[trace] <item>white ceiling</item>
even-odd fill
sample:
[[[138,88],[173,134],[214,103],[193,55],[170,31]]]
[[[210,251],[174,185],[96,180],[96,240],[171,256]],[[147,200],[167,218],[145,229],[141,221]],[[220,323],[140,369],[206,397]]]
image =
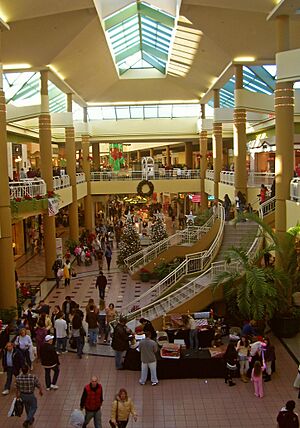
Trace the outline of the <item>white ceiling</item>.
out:
[[[0,16],[9,23],[11,30],[3,33],[2,56],[4,64],[27,63],[38,69],[50,64],[64,77],[66,83],[88,103],[103,103],[176,100],[188,100],[200,98],[229,63],[237,56],[253,56],[260,60],[274,59],[276,50],[276,27],[274,21],[265,21],[277,2],[273,0],[182,0],[180,14],[192,23],[184,23],[180,25],[201,34],[199,42],[193,53],[194,57],[186,76],[168,76],[163,79],[135,80],[119,80],[93,0],[0,0]],[[291,23],[291,48],[300,48],[300,32],[299,17],[295,16]],[[186,52],[189,52],[188,42],[186,42]]]

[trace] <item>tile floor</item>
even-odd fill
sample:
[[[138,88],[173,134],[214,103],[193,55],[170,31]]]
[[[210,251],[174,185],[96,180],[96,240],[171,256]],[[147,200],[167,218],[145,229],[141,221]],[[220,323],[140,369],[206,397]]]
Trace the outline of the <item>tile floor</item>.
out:
[[[245,384],[237,379],[237,386],[229,388],[222,379],[200,379],[164,380],[154,387],[149,384],[141,387],[138,382],[139,372],[115,371],[114,358],[85,354],[83,360],[78,360],[75,354],[70,352],[60,357],[61,369],[57,391],[44,391],[44,397],[38,397],[38,409],[34,426],[41,428],[67,428],[72,410],[79,407],[80,398],[84,385],[89,382],[91,375],[98,375],[104,390],[104,401],[102,411],[102,428],[108,427],[112,400],[120,387],[125,387],[134,401],[139,416],[137,423],[130,421],[127,428],[194,428],[198,427],[219,428],[272,428],[276,426],[276,417],[279,410],[288,399],[296,399],[297,409],[300,413],[300,403],[297,397],[297,392],[292,386],[297,370],[297,365],[280,342],[274,337],[277,357],[276,372],[269,383],[265,384],[265,396],[262,400],[255,398],[252,383]],[[84,307],[89,297],[98,298],[98,293],[94,286],[97,271],[95,266],[76,268],[80,276],[73,279],[69,289],[54,289],[46,300],[51,304],[62,303],[66,295],[71,295]],[[111,272],[104,271],[109,280],[106,301],[116,303],[118,308],[132,299],[137,292],[142,292],[150,285],[141,283],[138,288],[131,278],[118,270],[114,263]],[[14,392],[14,387],[9,395],[4,397],[0,395],[0,428],[21,427],[24,418],[8,418],[7,414]],[[35,266],[40,265],[41,261],[37,255],[25,266],[28,274],[35,272]],[[34,363],[34,371],[44,386],[44,373],[40,364]],[[5,375],[0,373],[0,389],[4,385]],[[110,348],[98,344],[96,349]],[[90,348],[86,345],[86,352]],[[117,259],[115,253],[113,259]]]

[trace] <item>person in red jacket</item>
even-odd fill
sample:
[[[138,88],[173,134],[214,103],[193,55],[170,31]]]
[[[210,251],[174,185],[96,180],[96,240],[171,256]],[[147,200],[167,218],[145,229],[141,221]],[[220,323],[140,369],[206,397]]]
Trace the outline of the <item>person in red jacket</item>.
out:
[[[101,415],[101,408],[103,401],[103,391],[102,387],[100,383],[98,383],[98,379],[96,376],[92,376],[91,381],[89,384],[85,386],[81,397],[80,406],[81,410],[85,409],[85,420],[82,428],[88,427],[87,426],[93,417],[94,423],[95,428],[102,428]]]

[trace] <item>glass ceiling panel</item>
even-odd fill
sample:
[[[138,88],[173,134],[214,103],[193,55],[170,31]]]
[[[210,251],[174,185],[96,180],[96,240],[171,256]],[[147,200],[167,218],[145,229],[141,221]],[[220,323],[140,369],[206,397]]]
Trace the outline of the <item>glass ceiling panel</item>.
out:
[[[248,90],[254,92],[266,94],[270,95],[274,93],[275,85],[275,80],[276,66],[243,66],[243,87]],[[220,107],[234,107],[234,97],[235,77],[233,76],[220,90]],[[208,104],[213,108],[213,99],[211,99]]]
[[[104,19],[104,27],[111,46],[115,62],[121,76],[128,70],[132,68],[154,68],[165,74],[175,22],[175,17],[147,3],[136,1],[136,2]],[[140,66],[135,67],[138,61]],[[137,53],[141,53],[140,54],[137,60]]]

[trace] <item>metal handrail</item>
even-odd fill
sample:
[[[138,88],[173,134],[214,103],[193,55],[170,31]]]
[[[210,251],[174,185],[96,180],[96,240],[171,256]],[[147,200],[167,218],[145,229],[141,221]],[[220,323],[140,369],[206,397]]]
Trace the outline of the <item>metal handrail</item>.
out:
[[[253,171],[250,171],[248,175],[247,184],[248,187],[260,187],[262,183],[263,184],[269,186],[271,186],[275,177],[275,173],[269,173],[265,172],[265,173]],[[235,172],[233,171],[221,171],[220,174],[220,182],[225,184],[232,185],[232,187],[235,183]]]
[[[91,172],[90,177],[91,181],[124,181],[141,180],[146,178],[145,173],[141,171],[122,170],[117,172],[113,171],[101,171]],[[200,169],[188,169],[186,170],[178,168],[174,168],[170,170],[160,169],[152,173],[148,174],[148,179],[151,180],[179,179],[199,179],[200,175]]]
[[[215,220],[215,215],[213,214],[206,222],[203,226],[190,226],[183,230],[179,231],[163,240],[158,243],[156,243],[125,259],[125,263],[131,273],[133,273],[139,269],[140,267],[145,265],[156,258],[160,254],[167,249],[172,246],[176,245],[191,244],[197,242],[212,226]]]
[[[208,168],[205,172],[205,178],[210,180],[214,180],[214,170],[210,170]]]
[[[232,261],[230,264],[224,260],[211,263],[210,267],[178,290],[176,290],[160,299],[150,303],[144,307],[128,314],[128,319],[133,319],[139,317],[145,317],[151,320],[155,317],[161,316],[180,304],[181,302],[191,298],[207,287],[211,286],[212,280],[214,279],[215,275],[225,270],[229,271],[233,271],[241,266],[238,261]],[[259,217],[261,218],[275,209],[275,198],[271,198],[259,207]],[[258,232],[251,246],[247,252],[248,255],[255,254],[261,243],[261,233],[259,228]],[[151,317],[151,311],[155,313]],[[160,307],[163,311],[158,311]]]
[[[71,186],[70,185],[70,177],[67,175],[64,175],[60,176],[54,176],[53,179],[53,189],[56,190],[67,187]]]
[[[291,200],[299,202],[300,200],[300,177],[295,177],[291,180],[290,185],[290,198]]]
[[[219,202],[217,216],[221,220],[219,230],[212,244],[208,250],[186,255],[185,260],[173,271],[139,297],[130,302],[125,307],[124,305],[123,310],[127,310],[131,307],[135,306],[142,299],[150,295],[151,295],[153,299],[157,299],[162,293],[181,279],[186,275],[196,272],[200,272],[207,269],[207,268],[218,252],[221,244],[224,230],[225,218],[224,207]]]
[[[85,173],[83,172],[79,173],[76,173],[76,184],[78,184],[82,183],[86,181]]]

